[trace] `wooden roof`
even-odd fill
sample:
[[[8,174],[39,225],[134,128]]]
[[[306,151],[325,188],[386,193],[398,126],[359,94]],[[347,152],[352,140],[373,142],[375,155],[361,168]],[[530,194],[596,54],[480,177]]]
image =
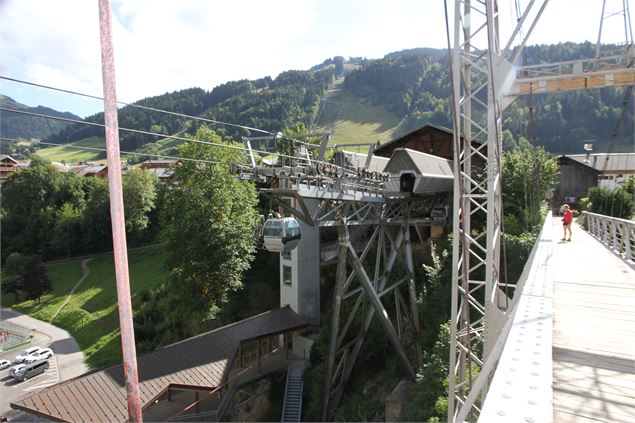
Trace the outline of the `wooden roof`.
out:
[[[249,318],[182,341],[143,355],[137,358],[141,402],[144,409],[165,392],[169,385],[206,390],[213,390],[221,385],[227,376],[240,342],[308,327],[307,321],[288,307],[284,307],[257,315]],[[65,421],[128,421],[127,401],[122,363],[105,369],[86,374],[50,387],[11,404],[12,408],[19,409],[54,420]]]
[[[384,155],[384,153],[390,154],[393,149],[407,147],[405,144],[409,139],[418,134],[434,132],[441,134],[449,139],[453,139],[453,132],[451,129],[440,126],[429,124],[427,124],[399,137],[383,144],[375,150],[374,154],[379,155]]]
[[[2,154],[1,156],[0,154],[0,161],[3,162],[11,162],[15,164],[16,164],[19,162],[10,156]]]
[[[635,153],[597,153],[593,154],[573,154],[560,156],[559,159],[567,158],[592,168],[601,172],[612,173],[635,173]]]

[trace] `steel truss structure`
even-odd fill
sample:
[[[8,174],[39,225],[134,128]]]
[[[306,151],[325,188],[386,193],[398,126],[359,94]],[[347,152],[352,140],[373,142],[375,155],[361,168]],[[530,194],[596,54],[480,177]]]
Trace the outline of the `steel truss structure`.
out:
[[[449,382],[448,421],[453,422],[478,419],[481,403],[488,389],[487,382],[496,366],[491,363],[499,358],[489,356],[496,343],[504,342],[499,335],[508,318],[510,301],[507,289],[512,293],[514,287],[501,280],[501,273],[499,268],[502,230],[501,177],[502,141],[501,124],[502,112],[518,95],[635,84],[635,70],[632,66],[635,53],[630,46],[618,54],[598,54],[597,58],[545,65],[513,67],[548,2],[544,0],[536,7],[537,0],[530,0],[506,43],[502,44],[498,26],[499,12],[497,0],[455,0],[451,52],[452,85],[454,108],[454,198],[451,350]],[[487,177],[482,179],[474,165],[478,158],[487,162]],[[486,229],[474,227],[471,223],[486,221]],[[529,22],[529,31],[523,35],[522,25]]]
[[[338,232],[337,265],[331,320],[330,337],[322,407],[322,420],[327,421],[331,419],[354,367],[373,319],[377,319],[381,325],[407,375],[414,380],[417,371],[422,365],[422,354],[419,339],[420,326],[417,309],[417,297],[411,235],[412,227],[421,238],[420,227],[430,224],[430,209],[440,201],[436,198],[420,198],[388,199],[372,196],[364,200],[329,190],[301,189],[301,185],[296,185],[291,189],[275,189],[261,190],[262,194],[305,223],[322,227],[336,227]],[[404,263],[405,275],[397,280],[391,276],[399,263]],[[317,206],[310,207],[305,204],[305,199],[318,200]],[[284,199],[292,199],[296,207],[287,204]],[[355,228],[355,237],[348,232]]]
[[[277,182],[279,188],[261,189],[261,195],[308,225],[322,227],[335,227],[338,233],[336,278],[334,288],[330,335],[322,408],[322,420],[326,421],[332,418],[363,345],[373,319],[378,319],[406,374],[413,380],[422,364],[422,352],[419,342],[420,324],[418,316],[411,229],[422,239],[421,228],[431,224],[430,214],[433,207],[447,200],[446,196],[386,198],[377,182],[343,177],[335,179],[310,176],[305,173],[292,176],[287,172],[278,171]],[[403,264],[403,276],[397,279],[394,275],[399,264]],[[253,168],[252,172],[266,173],[270,170]],[[242,169],[241,174],[251,174],[246,169]]]
[[[414,379],[416,371],[421,365],[421,348],[418,341],[419,325],[417,309],[413,260],[409,225],[403,224],[391,229],[385,224],[372,225],[370,234],[359,255],[353,245],[345,217],[338,228],[339,250],[327,364],[322,411],[322,421],[330,420],[338,404],[373,319],[376,315],[408,376]],[[389,278],[401,254],[406,265],[405,277],[395,281]]]

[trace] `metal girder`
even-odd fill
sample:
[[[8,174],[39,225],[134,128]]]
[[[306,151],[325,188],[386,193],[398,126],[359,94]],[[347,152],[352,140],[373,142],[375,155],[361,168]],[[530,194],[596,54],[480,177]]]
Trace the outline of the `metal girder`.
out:
[[[421,359],[421,350],[418,341],[419,325],[414,286],[414,269],[410,244],[409,226],[405,224],[400,227],[391,229],[383,224],[376,225],[359,257],[352,243],[347,224],[344,220],[338,228],[339,240],[339,255],[331,325],[331,331],[323,398],[322,420],[326,421],[330,419],[340,400],[346,383],[350,376],[373,318],[377,316],[395,351],[408,375],[413,379]],[[391,280],[390,276],[399,257],[404,255],[408,276],[397,281]],[[389,316],[389,311],[382,301],[394,297],[394,314]],[[400,289],[408,287],[409,302],[404,299]],[[375,252],[374,259],[371,263],[365,264],[371,251]],[[414,347],[410,355],[406,349],[410,347]],[[343,303],[348,300],[353,302],[347,306]],[[391,231],[397,231],[393,236],[389,235]],[[369,273],[367,266],[374,269]]]
[[[498,29],[498,6],[495,0],[480,1],[456,0],[454,4],[454,26],[452,58],[452,83],[454,106],[454,139],[455,169],[451,324],[451,342],[448,411],[448,421],[454,422],[473,386],[478,370],[489,347],[488,339],[484,339],[484,333],[492,324],[490,316],[491,303],[498,304],[497,296],[503,292],[498,289],[499,279],[500,233],[502,216],[501,195],[501,158],[502,152],[501,117],[504,107],[502,96],[512,71],[511,64],[505,60],[501,52]],[[477,168],[478,158],[483,158],[485,148],[487,156],[487,182],[478,180]],[[472,228],[472,220],[479,215],[484,215],[487,228]],[[470,421],[478,415],[478,406],[466,413]],[[481,233],[473,236],[473,230]]]
[[[388,316],[388,312],[382,303],[380,298],[369,278],[368,275],[356,254],[354,248],[349,244],[348,246],[349,250],[348,261],[351,266],[355,269],[357,278],[364,289],[371,304],[377,313],[378,318],[390,340],[408,375],[414,380],[416,376],[414,369],[400,341],[400,338]],[[346,226],[342,226],[338,230],[347,232]],[[416,313],[412,319],[416,319]],[[414,307],[416,312],[416,303]]]
[[[635,51],[631,50],[622,53],[599,58],[585,59],[548,64],[533,65],[520,67],[519,71],[527,74],[527,76],[517,78],[506,95],[513,97],[526,94],[537,93],[547,93],[595,88],[626,86],[635,84],[635,69],[631,65],[635,59]]]
[[[416,198],[409,198],[367,202],[358,200],[354,198],[335,198],[319,195],[313,198],[299,187],[295,187],[287,189],[264,189],[260,191],[263,196],[282,208],[287,213],[311,226],[338,226],[342,224],[342,217],[346,217],[346,226],[387,224],[391,225],[400,225],[404,224],[425,226],[431,224],[430,213],[434,205],[438,204],[441,200],[439,196]],[[319,204],[315,207],[308,207],[306,200],[316,200]],[[284,199],[292,199],[297,208],[291,207]]]

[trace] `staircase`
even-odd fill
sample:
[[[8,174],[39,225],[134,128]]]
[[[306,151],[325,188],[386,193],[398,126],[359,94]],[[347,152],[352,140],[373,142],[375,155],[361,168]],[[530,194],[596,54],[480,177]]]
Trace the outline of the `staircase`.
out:
[[[304,368],[300,365],[295,363],[290,363],[288,367],[284,402],[281,422],[300,422],[302,401],[303,377]]]

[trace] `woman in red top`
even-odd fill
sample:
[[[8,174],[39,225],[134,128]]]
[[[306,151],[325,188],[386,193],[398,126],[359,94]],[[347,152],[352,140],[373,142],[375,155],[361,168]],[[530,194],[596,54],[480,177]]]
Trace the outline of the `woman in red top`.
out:
[[[564,216],[562,220],[563,224],[564,236],[561,240],[562,241],[571,241],[571,226],[573,218],[572,210],[570,209],[569,205],[565,204],[563,207],[564,212]],[[569,235],[567,239],[567,231]]]

